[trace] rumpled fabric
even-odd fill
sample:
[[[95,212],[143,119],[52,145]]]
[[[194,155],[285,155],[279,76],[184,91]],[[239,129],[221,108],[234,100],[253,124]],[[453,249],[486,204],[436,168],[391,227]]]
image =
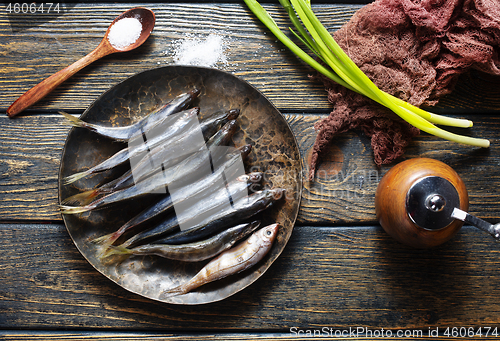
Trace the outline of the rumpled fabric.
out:
[[[472,68],[500,76],[500,0],[377,0],[358,10],[349,21],[333,34],[334,39],[349,56],[379,88],[416,106],[434,106],[442,96],[452,91],[460,75]],[[311,181],[322,154],[337,134],[354,129],[362,130],[370,138],[375,163],[379,166],[390,163],[402,155],[406,146],[419,134],[419,130],[410,125],[386,108],[362,96],[340,86],[324,76],[317,74],[310,77],[323,81],[328,94],[328,99],[333,105],[333,110],[329,116],[314,125],[318,133],[312,152],[309,173]]]

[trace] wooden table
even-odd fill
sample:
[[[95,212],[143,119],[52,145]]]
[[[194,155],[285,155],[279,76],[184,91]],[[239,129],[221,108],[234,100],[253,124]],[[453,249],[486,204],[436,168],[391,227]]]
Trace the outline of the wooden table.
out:
[[[7,14],[5,4],[0,15],[0,127],[0,255],[0,338],[12,340],[23,339],[105,339],[152,340],[160,337],[171,340],[243,340],[292,339],[299,337],[318,340],[337,335],[354,339],[366,335],[381,336],[389,330],[396,336],[398,331],[414,340],[438,331],[440,335],[482,327],[483,334],[500,326],[500,246],[478,229],[466,226],[448,243],[429,250],[410,249],[392,240],[376,222],[373,196],[380,179],[392,165],[377,168],[374,164],[368,138],[357,131],[339,135],[330,148],[331,159],[321,163],[318,179],[305,183],[299,216],[291,238],[281,256],[259,280],[246,289],[220,302],[201,306],[184,306],[164,304],[130,293],[98,273],[80,254],[69,237],[57,207],[58,172],[63,145],[70,129],[57,110],[80,114],[103,92],[118,82],[140,71],[174,63],[173,44],[189,34],[205,36],[212,31],[227,38],[226,62],[214,66],[242,78],[263,92],[286,117],[299,143],[305,165],[315,138],[314,122],[328,115],[330,108],[322,85],[308,80],[310,69],[296,60],[256,19],[240,1],[190,3],[69,3],[59,16]],[[454,168],[464,180],[470,195],[470,213],[492,222],[500,222],[500,120],[500,79],[475,71],[463,76],[453,94],[443,99],[434,111],[474,120],[470,134],[490,139],[490,149],[478,149],[449,142],[424,134],[415,139],[401,160],[424,156],[442,161]],[[153,34],[143,46],[133,52],[109,56],[79,72],[46,98],[14,119],[5,116],[6,108],[30,87],[91,51],[99,42],[108,25],[119,13],[138,5],[149,7],[156,13],[157,21]],[[338,29],[364,2],[345,1],[313,6],[330,31]],[[276,4],[265,4],[266,8],[285,22]]]

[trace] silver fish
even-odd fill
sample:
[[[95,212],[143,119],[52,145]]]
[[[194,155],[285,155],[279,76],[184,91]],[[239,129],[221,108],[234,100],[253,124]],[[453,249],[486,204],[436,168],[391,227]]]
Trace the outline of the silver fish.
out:
[[[179,181],[179,186],[184,184],[180,179],[191,182],[205,175],[204,173],[199,170],[202,166],[210,165],[210,157],[216,158],[218,148],[223,145],[227,144],[235,132],[237,125],[236,120],[230,121],[207,142],[208,150],[199,152],[192,155],[179,164],[172,167],[161,171],[157,177],[152,176],[133,186],[110,193],[84,206],[76,206],[60,205],[61,212],[64,214],[75,214],[90,211],[103,206],[125,200],[136,198],[151,193],[159,193],[175,181]]]
[[[230,206],[214,212],[201,219],[194,215],[192,220],[188,219],[184,220],[184,226],[192,226],[190,227],[166,236],[154,242],[156,243],[175,244],[180,244],[192,242],[202,239],[219,232],[232,224],[237,220],[241,221],[249,218],[265,210],[275,202],[283,198],[285,190],[280,188],[268,189],[266,188],[260,191],[256,191],[245,197],[241,197]],[[128,240],[124,246],[129,246]]]
[[[185,294],[203,285],[243,271],[257,264],[269,251],[277,235],[279,224],[275,223],[262,228],[251,235],[248,239],[234,247],[222,253],[206,265],[191,279],[186,283],[165,291],[160,294],[160,299]]]
[[[104,161],[84,171],[70,175],[64,178],[64,184],[69,184],[89,175],[107,170],[117,166],[153,148],[167,140],[177,136],[180,133],[193,122],[193,118],[199,113],[199,108],[196,107],[191,109],[180,112],[175,115],[175,119],[169,126],[165,128],[161,134],[154,134],[152,139],[148,140],[143,143],[138,145],[134,142],[129,142],[129,147],[122,149]]]
[[[234,224],[237,219],[243,220],[249,218],[249,214],[245,214],[244,209],[238,210],[246,205],[230,204],[233,200],[244,201],[252,188],[256,182],[261,181],[262,177],[262,172],[253,172],[253,173],[241,175],[220,188],[207,188],[208,196],[202,197],[186,197],[182,198],[183,192],[178,196],[179,202],[176,203],[177,207],[176,212],[160,222],[145,230],[139,232],[131,237],[120,246],[126,247],[134,247],[148,242],[162,244],[174,244],[172,243],[162,243],[164,237],[170,234],[174,231],[178,231],[182,226],[192,228],[192,227],[209,225],[206,222],[212,222],[214,216],[219,217],[222,212],[231,211],[243,211],[225,220],[219,220],[213,223],[219,226],[210,230],[216,233]],[[211,233],[203,233],[197,238],[185,238],[187,244],[209,236]],[[235,205],[237,209],[231,210]],[[262,207],[254,204],[258,208]]]
[[[214,172],[199,180],[189,184],[184,187],[183,196],[177,198],[177,202],[193,198],[200,200],[211,193],[206,189],[213,187],[219,181],[222,176],[233,177],[238,168],[235,165],[249,154],[252,148],[251,145],[246,145],[229,153],[224,159],[220,166],[216,168]],[[160,215],[170,212],[173,208],[173,200],[169,194],[157,202],[143,211],[123,225],[117,231],[95,239],[92,242],[103,245],[103,249],[112,244],[123,234],[129,230],[148,221],[153,220]],[[262,175],[259,175],[259,178],[252,178],[251,182],[257,182],[261,180]]]
[[[107,257],[118,255],[128,256],[135,255],[156,255],[167,259],[190,262],[196,262],[206,260],[214,257],[233,246],[238,241],[244,238],[257,229],[260,225],[260,221],[253,221],[255,222],[241,224],[231,227],[212,237],[202,241],[182,245],[152,244],[146,244],[133,248],[111,247],[111,251],[106,254]]]
[[[200,92],[199,88],[185,93],[181,94],[166,104],[150,113],[135,123],[127,126],[115,127],[111,127],[103,126],[86,122],[63,112],[59,113],[67,118],[70,124],[76,127],[86,128],[99,134],[116,140],[126,142],[138,134],[142,134],[153,127],[158,124],[162,124],[163,121],[169,119],[170,116],[175,113],[185,109],[197,98]]]
[[[100,187],[89,192],[78,194],[72,198],[70,198],[66,204],[73,202],[84,202],[87,196],[94,197],[99,194],[122,189],[132,186],[142,177],[150,175],[159,169],[151,168],[151,164],[162,164],[162,168],[173,166],[177,162],[179,162],[187,156],[180,152],[175,152],[175,150],[179,151],[180,146],[190,145],[191,150],[196,144],[190,144],[189,140],[198,135],[200,129],[206,141],[215,134],[225,124],[229,121],[235,120],[239,114],[239,109],[232,109],[225,112],[218,112],[207,116],[200,120],[199,129],[192,129],[181,136],[177,139],[173,139],[159,146],[153,148],[140,160],[135,161],[133,170],[130,170],[120,177],[100,186]],[[203,145],[198,146],[203,150]]]

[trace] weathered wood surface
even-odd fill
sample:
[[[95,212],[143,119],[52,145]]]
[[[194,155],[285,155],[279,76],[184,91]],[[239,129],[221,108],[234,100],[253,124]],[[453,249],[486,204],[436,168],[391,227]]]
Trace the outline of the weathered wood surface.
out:
[[[494,326],[500,319],[497,299],[500,294],[496,279],[500,276],[498,265],[499,249],[489,236],[475,228],[464,227],[452,241],[434,249],[425,251],[409,249],[395,242],[379,227],[321,227],[297,226],[283,254],[261,278],[245,290],[220,302],[201,306],[180,306],[164,304],[142,298],[119,287],[94,270],[75,249],[62,224],[1,224],[0,251],[2,255],[2,275],[0,279],[0,326],[28,329],[62,328],[69,329],[93,328],[104,330],[110,328],[126,331],[147,331],[156,330],[186,332],[218,330],[231,331],[271,331],[288,333],[292,327],[305,329],[327,327],[342,329],[352,327],[407,329],[454,326]]]
[[[301,330],[302,334],[263,333],[243,334],[214,334],[210,333],[204,334],[179,333],[173,334],[169,333],[165,334],[157,333],[150,334],[130,333],[103,333],[95,332],[90,335],[93,341],[115,340],[130,341],[156,341],[160,340],[175,341],[204,341],[208,340],[239,341],[255,340],[264,341],[295,341],[299,338],[306,341],[321,341],[340,340],[347,341],[366,340],[370,338],[366,336],[357,336],[335,337],[335,331],[330,334],[329,330],[323,333],[322,329],[316,330]],[[60,340],[72,341],[85,340],[89,340],[89,333],[81,332],[43,332],[31,333],[22,331],[4,332],[0,332],[0,336],[10,341],[25,340],[41,340],[45,341]],[[400,330],[402,339],[410,341],[423,340],[430,333],[433,335],[434,330],[417,331],[409,330]],[[382,337],[374,336],[378,340],[397,340],[396,336],[388,337]],[[465,338],[459,337],[446,337],[446,340],[455,341],[462,340]],[[467,340],[484,340],[484,338],[479,337],[467,337]],[[345,332],[344,334],[349,335],[350,330],[342,331],[338,330],[337,333]],[[372,330],[371,336],[376,331]],[[394,336],[399,331],[394,331]]]
[[[57,190],[60,159],[69,128],[60,114],[33,114],[11,119],[0,115],[0,142],[0,203],[0,220],[43,220],[60,221]],[[302,202],[298,222],[302,224],[312,224],[316,225],[354,223],[359,224],[375,223],[374,196],[379,180],[391,166],[385,166],[379,169],[374,164],[369,140],[366,136],[353,132],[341,135],[333,142],[327,157],[317,171],[317,176],[314,182],[305,181]],[[443,161],[455,169],[464,180],[469,192],[471,213],[493,220],[500,220],[500,202],[498,198],[498,155],[500,151],[500,123],[498,117],[492,115],[485,117],[472,117],[476,125],[469,130],[473,135],[491,139],[492,146],[488,149],[479,149],[442,140],[423,133],[408,147],[405,158],[416,157],[430,157]],[[314,123],[325,115],[285,114],[299,144],[304,163],[307,167],[311,148],[315,138]]]
[[[127,292],[94,270],[75,248],[57,210],[57,178],[61,153],[69,128],[55,111],[64,110],[79,115],[105,90],[137,72],[173,63],[172,45],[189,34],[206,36],[210,31],[224,34],[227,40],[228,63],[219,63],[217,67],[241,77],[262,91],[284,114],[298,140],[305,166],[315,138],[314,122],[326,116],[330,109],[322,86],[309,80],[310,69],[296,60],[249,12],[242,2],[204,3],[139,4],[153,9],[157,16],[157,24],[152,37],[137,51],[109,56],[81,71],[24,114],[9,120],[4,114],[8,106],[27,89],[91,51],[99,42],[108,25],[116,15],[138,4],[128,3],[70,3],[70,9],[62,15],[48,19],[38,17],[28,25],[25,17],[0,14],[0,220],[0,339],[80,340],[84,339],[157,340],[207,340],[292,340],[291,327],[307,330],[358,328],[420,330],[425,333],[438,327],[442,336],[447,327],[497,327],[500,321],[498,247],[488,235],[472,227],[465,227],[448,243],[427,251],[409,249],[395,242],[375,222],[374,193],[380,179],[391,166],[375,167],[368,137],[356,132],[342,134],[335,139],[313,182],[305,182],[298,223],[284,252],[268,272],[247,289],[221,302],[203,306],[182,307],[158,303]],[[475,127],[460,132],[490,139],[493,145],[488,149],[478,149],[448,142],[423,134],[409,146],[403,159],[424,156],[438,159],[453,167],[464,180],[469,192],[471,213],[493,222],[500,221],[499,179],[500,79],[474,71],[462,76],[454,93],[444,98],[434,111],[473,119]],[[332,32],[346,22],[365,1],[345,1],[341,3],[313,5],[321,19]],[[282,28],[286,27],[285,18],[274,4],[265,4]],[[308,337],[303,339],[321,340],[330,338]]]
[[[76,74],[33,108],[55,110],[66,109],[83,110],[103,92],[116,83],[138,72],[174,63],[174,44],[190,34],[205,37],[212,31],[225,37],[227,63],[219,63],[217,67],[241,77],[259,89],[280,109],[306,111],[313,109],[327,111],[330,107],[321,84],[308,80],[311,69],[301,63],[289,52],[276,39],[248,10],[243,3],[208,4],[166,4],[139,4],[155,11],[157,22],[152,36],[136,51],[108,56]],[[46,22],[36,17],[41,22],[37,25],[30,25],[25,16],[0,14],[0,80],[3,90],[0,94],[0,111],[5,111],[11,103],[32,86],[93,50],[100,41],[107,27],[116,15],[136,4],[75,4],[63,14]],[[496,111],[500,106],[499,79],[475,73],[473,77],[465,76],[455,93],[443,100],[443,106],[452,110],[485,108]],[[329,30],[334,31],[344,24],[361,5],[319,4],[314,6],[318,16]],[[288,21],[277,5],[267,4],[265,6],[284,30],[289,26]]]
[[[247,80],[266,94],[278,107],[290,106],[302,110],[306,102],[310,108],[319,104],[324,108],[328,107],[323,90],[318,84],[312,84],[307,78],[308,67],[304,66],[297,67],[298,63],[294,57],[285,51],[256,19],[252,17],[244,4],[188,4],[140,4],[155,11],[157,21],[152,36],[138,49],[129,53],[115,54],[93,64],[67,81],[34,108],[55,109],[81,109],[86,107],[99,95],[118,81],[141,71],[173,63],[173,44],[189,35],[200,35],[205,37],[211,32],[217,32],[226,37],[228,63],[219,63],[219,68],[233,73]],[[113,6],[87,5],[78,5],[67,11],[64,15],[52,20],[50,24],[12,32],[10,25],[21,28],[26,21],[10,23],[4,15],[0,27],[4,36],[0,47],[8,56],[2,66],[2,83],[4,91],[0,95],[0,108],[5,108],[27,89],[63,67],[80,58],[97,46],[110,22],[119,14],[135,4],[113,4]],[[334,15],[329,18],[328,24],[332,29],[337,28],[349,19],[359,6],[333,5]],[[320,16],[327,17],[332,11],[332,7],[321,6]],[[276,10],[278,6],[269,6]]]
[[[286,334],[276,333],[232,334],[193,334],[187,333],[177,334],[163,334],[159,333],[151,334],[127,333],[92,333],[91,339],[94,341],[113,340],[134,341],[155,341],[159,340],[176,341],[202,341],[211,340],[234,341],[261,340],[259,341],[294,341],[298,339],[308,341],[328,341],[334,339],[329,335],[330,331],[325,332],[325,336],[321,336],[322,330],[302,330],[303,334]],[[41,332],[33,333],[16,331],[2,333],[0,330],[0,336],[12,341],[23,340],[41,340],[45,341],[60,340],[74,341],[81,340],[89,340],[89,334],[84,332]],[[405,340],[412,341],[425,339],[421,335],[426,335],[429,331],[421,331],[401,330],[402,335],[409,335],[401,337]],[[368,338],[364,336],[356,337],[358,336],[337,337],[333,336],[335,340],[353,341],[358,340],[367,340]],[[398,340],[394,337],[376,337],[377,340]],[[446,337],[446,340],[455,341],[465,339],[462,337]],[[478,337],[468,337],[467,340],[484,340],[484,338]],[[346,330],[344,335],[349,335],[350,330]],[[307,336],[315,332],[318,333],[314,336]],[[309,334],[304,334],[309,331]],[[396,335],[397,331],[393,333]],[[332,335],[335,335],[333,331]]]

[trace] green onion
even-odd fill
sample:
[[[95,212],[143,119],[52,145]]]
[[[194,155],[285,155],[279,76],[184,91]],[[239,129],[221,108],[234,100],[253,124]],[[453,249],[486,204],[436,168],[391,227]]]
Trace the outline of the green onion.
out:
[[[300,48],[285,34],[281,31],[274,20],[256,0],[244,0],[247,6],[266,27],[287,47],[297,56],[317,71],[339,84],[351,90],[363,95],[388,108],[410,124],[427,133],[455,142],[486,148],[490,145],[489,140],[468,137],[452,133],[439,128],[435,124],[464,128],[471,127],[473,123],[469,120],[450,118],[432,113],[412,105],[379,89],[348,56],[340,47],[315,15],[308,0],[278,0],[287,12],[291,22],[298,33],[291,30],[294,35],[322,61],[329,67],[326,67]]]

